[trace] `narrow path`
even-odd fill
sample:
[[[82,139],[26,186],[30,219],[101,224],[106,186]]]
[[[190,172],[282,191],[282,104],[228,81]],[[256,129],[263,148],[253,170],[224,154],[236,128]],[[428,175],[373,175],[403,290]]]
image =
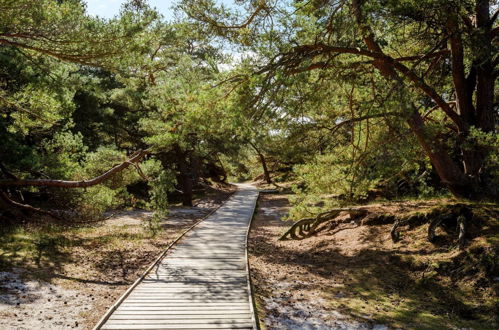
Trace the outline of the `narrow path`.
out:
[[[131,292],[100,328],[105,329],[254,329],[254,315],[249,292],[246,247],[247,229],[253,214],[258,192],[253,186],[240,184],[238,191],[220,208],[181,239],[168,254]]]

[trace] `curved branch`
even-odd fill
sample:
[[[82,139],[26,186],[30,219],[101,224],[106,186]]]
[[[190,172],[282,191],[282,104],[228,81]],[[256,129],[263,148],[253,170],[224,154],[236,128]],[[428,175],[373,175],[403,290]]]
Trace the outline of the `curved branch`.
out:
[[[360,48],[332,46],[320,43],[304,45],[295,47],[292,51],[285,54],[274,64],[270,64],[270,68],[274,66],[287,66],[294,67],[298,66],[303,58],[307,57],[311,58],[329,53],[349,54],[370,57],[382,63],[384,68],[394,69],[401,73],[423,92],[431,98],[458,127],[462,130],[466,129],[465,125],[459,116],[440,95],[419,76],[415,72],[399,61],[381,52],[376,52]]]
[[[322,126],[318,126],[318,128],[323,128],[328,130],[331,131],[331,134],[334,134],[337,130],[343,126],[348,124],[366,120],[376,118],[382,118],[390,116],[396,116],[399,114],[396,112],[388,112],[386,113],[385,113],[369,115],[347,119],[336,124],[335,126],[331,127]]]
[[[0,199],[2,200],[8,205],[15,208],[20,208],[20,209],[29,211],[46,215],[58,220],[65,220],[62,218],[58,215],[52,212],[31,206],[31,205],[19,203],[9,198],[9,197],[4,191],[0,191]]]
[[[0,187],[8,187],[31,186],[57,187],[68,188],[81,188],[93,186],[102,183],[113,175],[142,160],[142,158],[149,152],[142,150],[140,150],[131,155],[129,159],[120,164],[115,166],[101,175],[90,180],[74,181],[47,179],[38,179],[34,180],[26,179],[27,180],[21,179],[14,180],[10,179],[4,180],[0,180]]]
[[[203,13],[199,17],[195,17],[187,11],[187,14],[191,17],[195,19],[199,19],[206,22],[215,27],[221,29],[226,29],[230,30],[239,29],[243,29],[247,27],[251,24],[261,11],[267,8],[265,4],[260,4],[255,10],[243,23],[235,25],[226,25],[222,23],[221,23]]]
[[[101,59],[107,57],[119,54],[116,52],[109,52],[90,54],[86,55],[78,54],[67,54],[46,48],[34,46],[19,42],[2,38],[0,38],[0,45],[2,44],[14,47],[35,51],[40,53],[46,55],[56,58],[60,60],[65,61],[76,63],[84,65],[95,65],[91,60]]]

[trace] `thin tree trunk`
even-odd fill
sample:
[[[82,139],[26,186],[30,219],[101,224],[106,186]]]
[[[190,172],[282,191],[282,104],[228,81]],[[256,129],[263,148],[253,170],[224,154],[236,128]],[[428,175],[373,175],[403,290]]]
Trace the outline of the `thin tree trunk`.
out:
[[[196,186],[199,182],[200,178],[201,164],[201,160],[199,156],[195,153],[192,153],[190,159],[191,166],[192,172],[192,180],[193,186]]]
[[[260,160],[264,173],[264,178],[267,184],[271,184],[272,182],[269,171],[268,170],[266,160],[263,154],[260,153],[259,156]]]
[[[260,151],[254,144],[250,142],[250,144],[252,147],[256,152],[260,160],[260,164],[261,163],[264,175],[264,178],[267,184],[271,184],[272,182],[271,178],[270,173],[268,170],[267,163],[265,157]]]

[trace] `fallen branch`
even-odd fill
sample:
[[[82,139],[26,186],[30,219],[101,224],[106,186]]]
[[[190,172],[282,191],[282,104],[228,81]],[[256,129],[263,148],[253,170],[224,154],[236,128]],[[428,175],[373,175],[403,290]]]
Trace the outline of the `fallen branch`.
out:
[[[59,187],[66,188],[81,188],[93,186],[102,183],[113,175],[127,168],[131,165],[136,165],[148,152],[143,150],[139,150],[132,154],[129,159],[115,166],[101,175],[89,180],[73,181],[50,179],[8,179],[0,180],[0,187],[9,187],[32,186]]]
[[[62,218],[58,215],[50,211],[45,210],[31,206],[31,205],[19,203],[9,198],[9,197],[5,192],[1,191],[0,192],[0,199],[2,200],[8,205],[14,208],[17,208],[28,211],[41,214],[46,215],[55,219],[63,221],[64,219]]]

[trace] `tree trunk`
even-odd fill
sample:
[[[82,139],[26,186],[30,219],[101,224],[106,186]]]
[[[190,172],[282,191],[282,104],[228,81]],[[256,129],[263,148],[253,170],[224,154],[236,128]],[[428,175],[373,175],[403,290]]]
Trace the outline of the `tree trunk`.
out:
[[[468,94],[473,95],[476,89],[475,105],[473,117],[468,126],[474,126],[487,133],[494,131],[495,127],[494,94],[494,66],[492,62],[492,24],[489,13],[490,5],[488,0],[476,0],[476,28],[474,32],[474,41],[472,48],[474,57],[469,77],[467,81]],[[489,181],[483,168],[485,160],[489,151],[478,145],[472,145],[470,148],[467,142],[468,148],[462,150],[464,170],[465,174],[479,186],[481,191],[493,191],[495,188],[488,185]],[[462,137],[463,140],[469,136],[469,130]]]
[[[271,184],[272,182],[271,178],[270,173],[268,170],[267,163],[265,157],[260,151],[254,144],[250,142],[250,144],[256,152],[259,158],[260,162],[261,163],[264,175],[264,178],[267,184]]]
[[[263,169],[264,174],[264,178],[267,184],[271,184],[272,182],[269,171],[268,170],[266,160],[263,154],[259,154],[260,161]]]
[[[190,161],[192,173],[192,183],[194,187],[199,183],[202,163],[200,158],[195,152],[191,153]]]
[[[492,62],[492,24],[489,12],[490,5],[488,0],[477,0],[476,9],[477,41],[473,48],[476,54],[476,57],[473,64],[476,69],[476,98],[477,126],[485,132],[492,132],[495,128],[494,97],[494,66]]]
[[[193,204],[192,199],[193,201],[193,183],[191,178],[191,174],[187,163],[185,159],[179,160],[180,180],[182,194],[182,205],[191,207]]]
[[[175,148],[176,154],[178,169],[180,173],[179,178],[179,182],[182,193],[182,205],[191,207],[193,204],[192,199],[193,201],[193,189],[192,174],[189,162],[188,161],[188,153],[183,151],[178,146]]]
[[[470,181],[455,162],[455,161],[451,159],[447,150],[437,141],[428,137],[425,131],[425,126],[422,118],[415,108],[411,110],[413,113],[408,119],[408,125],[429,158],[442,182],[454,196],[464,198],[473,198],[475,190]]]

